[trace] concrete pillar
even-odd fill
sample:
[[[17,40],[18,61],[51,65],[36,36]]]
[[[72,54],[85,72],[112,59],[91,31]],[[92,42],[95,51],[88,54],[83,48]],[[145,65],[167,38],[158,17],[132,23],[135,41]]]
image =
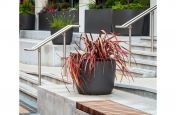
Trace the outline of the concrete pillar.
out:
[[[96,0],[79,0],[79,26],[80,24],[79,32],[85,32],[85,10],[88,9],[88,5],[91,1],[92,2]]]
[[[154,36],[157,36],[157,8],[154,13]],[[153,5],[157,5],[157,1],[155,0],[150,0],[150,7],[155,6]]]
[[[35,25],[35,29],[38,30],[39,26],[39,18],[38,14],[42,9],[45,5],[46,7],[46,5],[48,2],[48,0],[35,0],[35,12],[36,18]]]

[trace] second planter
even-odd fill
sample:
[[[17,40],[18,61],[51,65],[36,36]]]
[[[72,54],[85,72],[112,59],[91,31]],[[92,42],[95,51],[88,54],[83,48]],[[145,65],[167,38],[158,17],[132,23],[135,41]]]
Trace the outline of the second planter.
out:
[[[129,34],[128,29],[129,28],[122,29],[118,29],[114,27],[117,25],[121,25],[125,23],[133,18],[145,10],[140,9],[142,10],[133,10],[129,9],[125,9],[123,10],[113,10],[113,17],[112,19],[113,31],[120,33],[120,35],[127,35]],[[143,34],[143,26],[145,25],[144,18],[142,18],[133,24],[132,25],[132,35],[135,36],[142,36]]]
[[[50,30],[51,28],[49,23],[50,23],[54,16],[56,16],[63,15],[63,14],[67,17],[71,15],[71,16],[75,16],[74,19],[74,23],[77,24],[79,23],[79,11],[78,10],[75,10],[71,11],[61,11],[53,12],[43,13],[39,13],[39,30]],[[78,31],[78,29],[76,28],[74,28],[74,31]]]
[[[72,28],[64,33],[66,33],[66,45],[70,45],[72,41],[73,29]],[[52,43],[55,45],[63,45],[64,43],[63,35],[61,35],[52,40]],[[51,34],[53,34],[60,30],[62,28],[51,28]]]
[[[35,15],[33,14],[20,14],[20,21],[19,19],[20,23],[19,21],[20,25],[20,30],[34,30],[35,28]]]

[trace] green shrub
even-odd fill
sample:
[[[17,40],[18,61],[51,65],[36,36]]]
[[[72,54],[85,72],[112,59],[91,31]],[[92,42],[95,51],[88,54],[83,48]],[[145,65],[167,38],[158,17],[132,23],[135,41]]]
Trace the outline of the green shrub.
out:
[[[33,14],[33,10],[34,12],[33,7],[33,6],[31,2],[29,0],[25,0],[21,3],[23,4],[20,4],[20,14]]]
[[[110,8],[115,5],[115,1],[117,0],[107,0],[105,3],[105,7],[108,8]]]
[[[102,9],[103,8],[103,4],[98,4],[98,5],[95,3],[89,3],[88,5],[89,9]]]
[[[150,5],[150,0],[134,0],[135,3],[139,3],[143,5],[145,7],[149,7]]]
[[[74,8],[77,9],[79,8],[79,4],[74,4]]]
[[[60,3],[60,6],[61,10],[68,10],[71,6],[71,4],[67,2],[62,2],[64,3]]]
[[[133,0],[120,0],[120,2],[122,5],[126,5],[134,2]]]
[[[142,4],[138,3],[131,3],[129,4],[128,5],[128,9],[143,9],[144,7]]]
[[[116,6],[112,6],[112,9],[141,9],[145,7],[141,4],[139,3],[130,3],[126,5],[118,4],[114,5]]]
[[[62,14],[58,16],[55,15],[55,17],[54,15],[51,22],[49,23],[51,27],[56,28],[62,27],[73,24],[74,22],[74,17],[76,17],[71,15],[67,16],[64,14]]]
[[[89,5],[89,9],[98,9],[105,8],[120,9],[142,9],[148,7],[149,7],[150,3],[150,0],[106,0],[105,4],[101,4],[97,5],[94,1],[94,3],[90,3]]]

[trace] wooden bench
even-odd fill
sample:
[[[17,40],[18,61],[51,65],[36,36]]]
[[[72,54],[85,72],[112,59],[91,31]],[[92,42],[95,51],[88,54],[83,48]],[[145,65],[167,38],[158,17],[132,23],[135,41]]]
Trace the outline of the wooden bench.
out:
[[[139,110],[126,106],[116,102],[114,102],[110,100],[97,100],[99,101],[94,101],[78,102],[76,104],[76,108],[82,111],[91,115],[149,115],[149,114]]]

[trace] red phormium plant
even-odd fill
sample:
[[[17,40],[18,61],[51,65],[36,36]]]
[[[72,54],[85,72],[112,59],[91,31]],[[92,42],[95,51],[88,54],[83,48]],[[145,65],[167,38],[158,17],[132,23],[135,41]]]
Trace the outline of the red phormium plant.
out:
[[[80,73],[81,65],[83,62],[84,60],[85,66],[84,71],[88,72],[87,73],[87,77],[90,77],[91,73],[93,70],[95,66],[96,61],[99,60],[103,61],[110,60],[112,61],[113,59],[116,63],[116,67],[122,72],[122,76],[131,76],[126,63],[126,60],[128,60],[128,55],[129,51],[125,48],[120,45],[121,42],[126,43],[125,41],[120,40],[117,38],[117,34],[113,33],[108,34],[104,31],[102,30],[98,38],[94,41],[92,36],[88,37],[88,36],[86,33],[85,36],[81,35],[80,37],[80,41],[83,41],[85,47],[83,50],[79,50],[75,48],[76,49],[76,53],[71,53],[69,57],[67,59],[67,73],[70,72],[72,78],[74,83],[76,83],[77,86],[81,88],[82,83],[83,85],[83,80]]]

